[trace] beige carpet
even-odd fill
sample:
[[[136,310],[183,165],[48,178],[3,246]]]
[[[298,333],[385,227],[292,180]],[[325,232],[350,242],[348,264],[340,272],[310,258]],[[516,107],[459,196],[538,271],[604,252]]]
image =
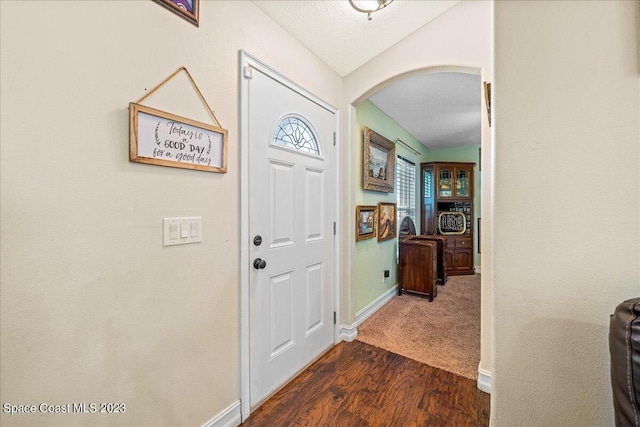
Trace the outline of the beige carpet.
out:
[[[357,340],[373,345],[437,368],[471,379],[477,379],[477,373],[480,356],[480,275],[470,276],[450,276],[445,286],[439,286],[437,297],[431,302],[422,297],[405,293],[395,297],[363,323],[358,329]]]

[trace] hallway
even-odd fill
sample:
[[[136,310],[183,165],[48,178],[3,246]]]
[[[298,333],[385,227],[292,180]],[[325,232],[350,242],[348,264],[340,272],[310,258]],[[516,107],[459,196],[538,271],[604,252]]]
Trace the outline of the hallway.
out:
[[[420,363],[359,341],[339,343],[254,412],[242,425],[246,427],[275,426],[304,426],[351,427],[416,426],[443,427],[488,426],[490,396],[477,389],[476,382]]]
[[[473,275],[450,276],[444,286],[438,286],[437,296],[433,302],[417,294],[405,293],[392,299],[359,326],[357,340],[392,352],[422,363],[476,381],[478,377],[478,370],[480,359],[480,324],[481,320],[480,287],[480,274]]]

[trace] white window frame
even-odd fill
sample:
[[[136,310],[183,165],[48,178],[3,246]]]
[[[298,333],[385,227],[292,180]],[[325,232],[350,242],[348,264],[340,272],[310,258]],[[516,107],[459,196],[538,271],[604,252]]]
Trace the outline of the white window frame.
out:
[[[396,190],[397,216],[397,221],[398,227],[404,216],[410,216],[417,228],[416,186],[416,163],[401,156],[397,156],[396,163]]]

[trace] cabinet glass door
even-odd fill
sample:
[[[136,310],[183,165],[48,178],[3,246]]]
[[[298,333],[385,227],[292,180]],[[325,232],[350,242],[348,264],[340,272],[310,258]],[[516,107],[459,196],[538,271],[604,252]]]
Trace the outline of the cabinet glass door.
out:
[[[453,192],[453,171],[450,169],[441,169],[440,171],[438,183],[438,197],[452,197],[453,195],[452,190]]]
[[[432,174],[432,170],[423,170],[423,187],[424,191],[423,198],[423,203],[430,203],[433,196],[432,193],[432,181],[433,183]]]
[[[470,171],[463,169],[458,169],[456,177],[456,191],[457,197],[470,197]]]
[[[423,192],[422,196],[423,200],[421,212],[420,233],[423,234],[434,234],[435,232],[434,206],[435,206],[434,200],[435,194],[435,178],[433,169],[427,168],[422,169],[423,177],[422,188]]]

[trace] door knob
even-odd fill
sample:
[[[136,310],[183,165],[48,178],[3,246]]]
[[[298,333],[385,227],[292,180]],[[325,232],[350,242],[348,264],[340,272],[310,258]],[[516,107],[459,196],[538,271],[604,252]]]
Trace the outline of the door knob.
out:
[[[262,258],[256,258],[253,263],[253,267],[256,269],[264,269],[266,266],[266,261],[261,259]]]

